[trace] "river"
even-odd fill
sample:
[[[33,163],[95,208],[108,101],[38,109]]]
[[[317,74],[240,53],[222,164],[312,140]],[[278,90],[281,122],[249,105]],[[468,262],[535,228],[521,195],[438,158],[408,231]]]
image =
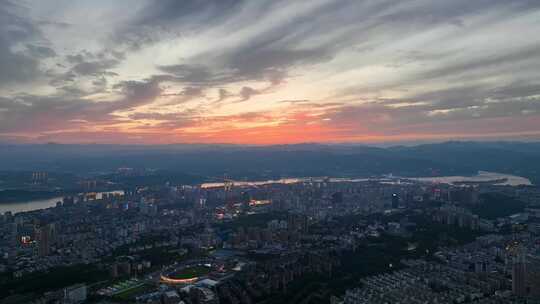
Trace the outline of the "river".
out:
[[[506,180],[495,185],[517,186],[524,185],[532,185],[531,181],[524,177],[492,172],[483,171],[479,171],[477,175],[473,176],[454,176],[432,177],[427,177],[411,178],[411,179],[423,182],[442,183],[450,184],[462,182],[472,182],[470,183],[479,182],[487,182],[497,180]]]
[[[451,184],[459,182],[484,182],[504,179],[505,181],[496,185],[507,185],[511,186],[528,185],[532,185],[529,179],[523,177],[492,172],[480,171],[474,176],[453,176],[431,177],[415,177],[417,178],[391,176],[380,178],[358,178],[354,179],[348,178],[328,178],[327,180],[333,182],[359,182],[371,180],[375,181],[392,182],[398,182],[402,179],[415,180],[420,182],[435,183],[444,183]],[[6,203],[0,204],[0,214],[10,211],[14,213],[30,211],[54,207],[58,201],[62,201],[62,197],[53,197],[55,198],[34,200],[23,202]],[[322,181],[327,178],[286,178],[286,179],[259,181],[233,181],[234,186],[254,186],[276,183],[287,184],[314,181]],[[201,188],[223,187],[224,183],[216,182],[218,183],[207,183],[201,184]],[[119,193],[123,194],[123,191],[114,191],[110,192],[101,192],[97,193],[97,199],[101,198],[102,194],[107,193]]]
[[[320,182],[326,180],[330,182],[357,182],[370,181],[393,182],[398,182],[401,180],[414,180],[419,182],[432,183],[439,183],[452,184],[460,182],[485,182],[504,179],[506,181],[496,184],[499,185],[518,186],[523,185],[532,185],[531,181],[528,178],[512,175],[492,172],[480,171],[475,176],[452,176],[430,177],[410,177],[388,176],[380,178],[343,178],[327,177],[323,178],[319,177],[297,178],[287,178],[274,180],[258,181],[231,181],[236,186],[256,186],[279,183],[280,184],[289,184],[303,182]],[[202,183],[201,188],[224,187],[224,182],[214,182],[212,183]]]
[[[62,201],[63,196],[53,197],[54,198],[32,200],[23,202],[9,202],[0,204],[0,214],[10,211],[14,214],[21,212],[25,212],[55,207],[57,202]],[[118,190],[116,191],[100,192],[96,193],[96,199],[100,199],[106,193],[114,193],[123,194],[125,191]]]

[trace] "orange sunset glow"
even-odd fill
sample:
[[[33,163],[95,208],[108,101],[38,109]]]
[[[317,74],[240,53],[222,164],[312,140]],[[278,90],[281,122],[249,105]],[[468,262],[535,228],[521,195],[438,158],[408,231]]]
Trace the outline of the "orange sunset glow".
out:
[[[8,1],[0,10],[0,141],[20,143],[112,143],[133,144],[222,143],[265,145],[310,142],[332,143],[351,142],[367,143],[461,139],[540,139],[539,86],[540,44],[528,38],[537,35],[540,10],[531,3],[496,1],[492,3],[461,1],[414,1],[397,5],[387,5],[369,1],[258,1],[139,1],[58,2],[54,10],[44,1]]]

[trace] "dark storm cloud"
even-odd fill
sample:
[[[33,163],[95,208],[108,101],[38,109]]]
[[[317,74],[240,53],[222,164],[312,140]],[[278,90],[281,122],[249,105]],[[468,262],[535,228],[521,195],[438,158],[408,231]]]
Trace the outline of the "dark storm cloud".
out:
[[[72,26],[73,25],[67,22],[57,21],[46,20],[42,20],[37,22],[40,25],[44,26],[48,26],[57,28],[62,29],[66,29]]]
[[[136,16],[117,30],[112,37],[113,41],[122,43],[133,49],[138,49],[146,45],[158,42],[162,39],[181,36],[183,31],[187,32],[192,30],[210,26],[220,22],[233,15],[236,10],[239,9],[244,1],[240,0],[187,0],[183,1],[169,0],[165,0],[157,2],[151,1],[146,6],[136,13]]]
[[[473,86],[435,91],[429,93],[416,95],[406,99],[379,99],[356,105],[348,105],[330,109],[325,116],[335,122],[348,126],[354,129],[362,129],[367,132],[381,132],[396,131],[420,124],[430,124],[434,131],[438,125],[447,122],[459,123],[466,120],[493,119],[505,117],[524,117],[540,114],[539,84],[528,84],[526,85],[512,85],[488,89],[483,87]],[[494,131],[498,126],[493,126]]]
[[[468,73],[482,72],[494,68],[514,65],[525,62],[529,62],[535,66],[540,68],[540,44],[517,50],[504,54],[491,55],[487,54],[485,58],[471,60],[466,62],[454,64],[437,69],[434,69],[423,74],[416,80],[426,79],[430,79],[442,77],[459,76]]]
[[[34,56],[31,48],[28,53],[23,50],[15,50],[15,47],[31,39],[41,39],[41,34],[38,28],[24,16],[26,9],[11,1],[3,0],[0,3],[0,87],[9,84],[20,82],[26,82],[35,79],[41,72],[39,68],[39,58],[43,53],[38,51],[38,56]]]
[[[176,93],[165,93],[160,95],[163,97],[172,97],[172,99],[168,99],[168,102],[167,102],[162,105],[176,105],[185,103],[191,100],[205,96],[204,91],[204,89],[200,87],[184,87],[180,92]]]
[[[40,46],[29,44],[26,46],[30,56],[36,58],[45,58],[54,57],[56,56],[56,52],[52,49],[48,47]]]
[[[292,49],[295,43],[288,41],[295,33],[313,25],[308,25],[307,21],[316,16],[306,16],[298,20],[285,20],[277,28],[269,30],[248,41],[244,41],[230,49],[221,50],[217,53],[202,54],[192,59],[196,62],[203,62],[211,60],[211,64],[182,64],[158,67],[163,71],[178,76],[180,81],[214,84],[223,84],[235,82],[254,80],[266,80],[273,84],[278,84],[286,77],[288,69],[296,65],[306,64],[323,61],[330,59],[332,55],[327,46],[308,48]],[[228,4],[224,1],[218,6],[210,2],[206,5],[211,8],[202,12],[210,11],[214,13],[221,11],[221,14],[217,21],[227,17],[239,7],[241,1],[232,1]],[[266,3],[260,6],[270,9],[277,8],[285,2]],[[246,28],[254,22],[252,19],[244,19]],[[170,17],[171,12],[167,11],[165,20],[178,20]],[[255,10],[252,14],[265,14]],[[201,22],[200,26],[205,27],[208,25]],[[155,22],[161,22],[158,17]]]
[[[0,6],[0,87],[12,84],[20,85],[41,78],[48,78],[48,82],[54,86],[67,88],[66,83],[76,81],[76,75],[85,76],[101,76],[107,74],[109,69],[117,65],[123,57],[123,53],[115,51],[105,52],[96,55],[86,51],[76,54],[67,55],[64,64],[58,62],[56,67],[61,68],[67,63],[73,64],[70,70],[62,72],[51,69],[45,70],[42,64],[44,60],[57,57],[57,51],[50,47],[47,39],[43,34],[40,27],[45,24],[41,22],[34,22],[28,15],[29,8],[22,6],[17,2],[2,0]],[[71,87],[71,92],[78,89]]]
[[[0,87],[9,84],[21,82],[26,82],[34,79],[41,73],[38,60],[21,52],[14,52],[7,46],[7,42],[0,37]]]
[[[132,108],[138,106],[151,103],[156,98],[161,95],[162,89],[160,86],[160,82],[154,79],[150,79],[143,81],[125,81],[118,84],[113,87],[120,90],[124,96],[121,100],[114,102],[111,106],[110,112],[119,110]]]
[[[103,114],[103,112],[98,110],[90,105],[88,101],[61,96],[20,96],[10,99],[5,98],[0,103],[0,108],[4,108],[4,112],[0,112],[0,133],[8,132],[43,131],[52,130],[65,127],[70,125],[69,121],[74,119],[85,120],[95,114]],[[100,115],[93,119],[100,119],[104,116]]]
[[[125,58],[123,52],[107,51],[103,51],[95,53],[84,50],[77,53],[69,54],[65,56],[62,64],[57,64],[56,69],[47,70],[48,82],[49,85],[61,90],[68,91],[72,93],[79,92],[79,96],[102,92],[106,89],[108,82],[107,77],[115,77],[120,75],[110,70],[118,66]],[[83,81],[93,85],[93,89],[89,91],[75,86],[82,86]]]
[[[331,59],[331,55],[326,48],[302,49],[297,50],[289,49],[284,45],[271,46],[272,37],[265,37],[270,40],[260,41],[237,48],[225,53],[217,58],[217,62],[211,67],[200,64],[191,65],[187,64],[183,64],[163,66],[157,67],[162,71],[170,74],[176,77],[175,81],[186,83],[205,85],[209,87],[217,85],[223,85],[237,82],[258,80],[266,81],[273,85],[279,85],[287,76],[287,70],[295,66],[319,62]],[[207,56],[202,54],[201,59]],[[245,98],[245,93],[240,95]]]
[[[537,81],[540,64],[540,45],[533,39],[520,39],[518,30],[530,25],[531,15],[540,9],[540,1],[475,0],[436,1],[428,0],[402,1],[379,0],[306,1],[174,0],[147,1],[147,6],[130,10],[132,2],[117,2],[106,9],[123,16],[117,20],[105,20],[101,37],[88,37],[89,45],[70,45],[71,30],[89,25],[66,17],[71,22],[49,21],[51,16],[30,16],[27,9],[15,1],[0,0],[0,89],[26,84],[31,92],[36,79],[53,87],[36,87],[35,92],[55,92],[40,96],[11,91],[0,99],[0,133],[44,129],[64,128],[85,122],[116,123],[119,119],[114,113],[153,103],[156,107],[200,99],[200,109],[232,103],[259,99],[260,95],[274,93],[288,85],[295,98],[307,98],[310,102],[287,102],[293,107],[322,111],[337,126],[355,126],[356,133],[363,130],[396,132],[417,125],[447,123],[467,120],[538,115],[540,87]],[[131,113],[129,119],[158,119],[164,126],[186,126],[192,113],[173,114]],[[492,35],[488,30],[497,25],[501,35],[508,35],[508,44],[482,47]],[[325,96],[314,96],[307,92],[296,92],[294,86],[298,78],[302,89],[310,86]],[[369,72],[378,77],[380,70],[390,70],[398,76],[371,80]],[[89,101],[97,92],[101,101],[108,93],[121,94],[120,98],[111,97],[102,102]],[[184,41],[211,44],[201,47],[181,46]],[[346,75],[348,71],[365,72],[359,79]],[[331,84],[326,88],[317,87],[318,82]],[[335,76],[339,81],[323,82]],[[396,98],[378,98],[373,96],[397,96]],[[149,50],[158,52],[149,59]]]
[[[178,113],[135,113],[130,115],[130,118],[134,120],[149,120],[154,123],[151,124],[133,127],[136,129],[141,130],[145,129],[152,130],[164,128],[165,129],[172,130],[177,128],[188,127],[195,125],[201,118],[198,117],[199,113],[194,113],[191,111],[185,111]]]
[[[160,0],[159,3],[152,2],[140,12],[138,16],[132,21],[137,24],[148,25],[161,24],[181,20],[185,18],[189,19],[194,18],[201,22],[219,22],[223,16],[226,16],[240,6],[245,1],[239,0],[186,0],[182,1],[170,0]]]
[[[201,83],[199,84],[219,82],[220,78],[218,75],[214,75],[210,69],[206,66],[202,65],[178,64],[179,65],[157,66],[162,71],[168,73],[176,77],[176,81],[187,83]]]
[[[186,87],[178,94],[181,96],[189,97],[202,96],[203,94],[203,89],[195,87]]]
[[[245,101],[248,100],[254,95],[260,94],[260,92],[250,87],[249,87],[246,86],[241,89],[239,94],[242,99],[241,100],[241,101]]]
[[[218,99],[214,102],[219,102],[224,101],[224,100],[233,96],[234,95],[225,89],[221,88],[218,91]]]
[[[398,6],[394,1],[380,1],[373,3],[362,1],[339,1],[323,5],[309,14],[296,16],[264,31],[253,39],[243,41],[231,48],[222,50],[217,54],[209,53],[200,55],[195,61],[211,60],[211,64],[201,65],[191,65],[183,64],[160,67],[162,71],[172,74],[180,81],[211,85],[250,80],[266,80],[278,85],[287,77],[291,68],[328,62],[338,53],[351,47],[371,43],[374,51],[383,43],[393,39],[400,39],[438,25],[448,25],[463,28],[467,27],[466,17],[481,13],[487,9],[501,8],[502,16],[524,13],[540,6],[538,1],[481,1],[417,1]],[[538,111],[538,100],[516,104],[511,100],[499,99],[497,103],[488,103],[487,98],[491,96],[493,87],[478,85],[467,85],[454,88],[442,89],[415,95],[405,100],[398,100],[393,104],[408,103],[412,105],[394,107],[390,104],[370,103],[358,106],[338,107],[332,118],[335,123],[351,123],[358,120],[372,125],[374,129],[380,127],[388,129],[400,125],[479,118],[490,118],[508,115],[527,115]],[[409,63],[435,61],[444,63],[441,67],[425,69],[420,73],[401,80],[397,85],[412,84],[427,80],[452,77],[477,77],[477,73],[521,62],[538,62],[540,52],[536,46],[513,50],[508,53],[497,53],[480,59],[472,57],[469,61],[453,62],[450,58],[456,54],[456,50],[442,50],[436,53],[419,50],[407,53],[395,63],[396,67]],[[245,85],[237,95],[242,102],[262,92]],[[302,42],[331,33],[330,38],[311,46],[298,47]],[[177,20],[172,9],[164,17],[165,21]],[[512,91],[514,96],[524,96],[528,93],[524,89]],[[269,8],[276,9],[285,2],[274,2]],[[220,94],[219,101],[223,101],[228,95]],[[152,17],[160,14],[154,11]],[[198,18],[186,18],[193,21]],[[386,39],[379,40],[379,36]]]
[[[534,96],[540,95],[540,83],[514,83],[507,86],[501,87],[494,89],[491,93],[492,97],[500,99],[509,98],[514,98]]]
[[[65,86],[67,82],[68,83],[72,83],[76,80],[77,76],[73,71],[68,71],[68,72],[57,74],[51,75],[51,77],[49,81],[49,84],[54,87],[58,87]]]
[[[209,66],[190,66],[183,64],[159,67],[164,71],[175,74],[176,69],[182,71],[181,80],[186,81],[209,82],[218,80],[222,82],[236,82],[246,80],[267,80],[277,84],[287,77],[288,70],[296,66],[304,66],[329,61],[337,53],[360,41],[366,42],[377,36],[401,38],[405,35],[439,24],[449,24],[463,26],[460,18],[481,12],[487,8],[504,7],[507,14],[523,12],[540,5],[536,1],[517,1],[510,4],[506,1],[445,1],[435,2],[417,1],[398,6],[394,1],[379,1],[375,3],[363,1],[342,1],[330,2],[315,9],[309,14],[299,14],[290,19],[285,20],[250,40],[244,41],[232,48],[223,50],[218,55],[211,53],[200,55],[195,61],[204,61],[214,57],[214,63]],[[209,11],[215,13],[222,11],[222,18],[228,17],[240,4],[223,2],[220,7],[213,2],[195,3],[189,1],[185,4],[173,5],[169,3],[161,7],[152,9],[144,14],[143,24],[150,24],[175,21],[185,18],[197,26],[207,26],[195,17],[187,17],[192,12],[195,16]],[[487,59],[481,62],[465,63],[430,71],[418,76],[417,80],[484,68],[506,59],[519,58],[524,61],[524,56],[536,56],[534,50],[526,50],[510,55]],[[297,47],[300,43],[318,36],[334,33],[333,37],[320,44],[309,47]],[[265,5],[269,14],[287,3],[276,1]],[[441,58],[428,54],[413,56],[409,54],[407,61],[424,60],[430,56],[434,60]],[[250,26],[253,20],[245,19],[245,26]],[[253,14],[265,14],[254,10]],[[398,61],[396,65],[404,64]]]
[[[98,61],[83,62],[76,64],[72,69],[74,72],[80,75],[99,75],[105,73],[109,69],[117,65],[119,62],[118,60],[110,59]]]
[[[29,95],[22,95],[11,98],[0,98],[0,133],[7,133],[17,131],[43,131],[66,128],[82,123],[114,123],[119,119],[113,113],[120,110],[125,110],[153,102],[162,92],[159,82],[152,79],[143,81],[124,81],[114,86],[123,96],[116,100],[100,102],[93,102],[85,99],[79,98],[77,92],[64,91],[62,95],[41,96]]]
[[[66,61],[73,64],[71,68],[71,71],[79,75],[84,76],[92,75],[93,76],[111,73],[108,70],[117,66],[125,57],[124,53],[115,51],[107,52],[99,52],[97,54],[84,50],[77,54],[71,54],[66,56]]]
[[[492,118],[508,116],[540,115],[540,83],[524,83],[495,87],[493,88],[479,85],[463,86],[448,89],[432,91],[428,93],[418,94],[406,99],[388,99],[378,100],[352,107],[360,111],[365,111],[366,117],[386,118],[379,121],[399,125],[413,123],[445,121],[456,121],[464,119],[485,118]],[[350,108],[345,108],[344,112],[351,113]]]
[[[471,85],[469,86],[462,86],[454,88],[433,91],[426,93],[415,95],[410,99],[414,102],[423,102],[427,103],[426,109],[433,110],[441,110],[457,108],[466,108],[483,102],[483,100],[486,96],[485,87]]]
[[[286,75],[286,70],[296,65],[307,64],[314,62],[318,62],[332,58],[327,50],[323,48],[319,49],[291,50],[275,48],[263,45],[259,46],[247,47],[242,50],[238,50],[230,55],[226,60],[229,67],[235,71],[237,75],[247,79],[266,79],[274,83],[279,83]]]

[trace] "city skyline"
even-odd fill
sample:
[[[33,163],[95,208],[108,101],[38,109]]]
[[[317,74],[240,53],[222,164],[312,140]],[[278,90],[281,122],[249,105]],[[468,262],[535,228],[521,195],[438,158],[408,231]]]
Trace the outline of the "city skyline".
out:
[[[534,1],[413,1],[409,2],[381,1],[209,1],[20,1],[0,0],[0,142],[31,143],[55,142],[64,143],[153,144],[186,143],[283,144],[310,142],[333,143],[353,142],[366,143],[460,140],[540,140],[539,95],[540,42],[535,38],[540,28],[540,4]]]

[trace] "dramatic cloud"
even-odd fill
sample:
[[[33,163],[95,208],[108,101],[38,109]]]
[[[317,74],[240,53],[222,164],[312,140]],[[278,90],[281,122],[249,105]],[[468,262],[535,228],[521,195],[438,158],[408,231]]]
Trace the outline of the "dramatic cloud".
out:
[[[107,126],[122,123],[121,117],[113,114],[118,111],[128,110],[135,107],[151,103],[162,93],[159,83],[153,80],[145,81],[127,81],[114,85],[120,96],[115,100],[96,102],[89,100],[70,96],[69,94],[45,96],[27,95],[22,95],[10,98],[0,98],[0,129],[3,134],[15,134],[19,133],[29,136],[42,133],[53,133],[73,128],[87,128],[97,130]]]
[[[378,1],[356,0],[273,1],[211,0],[162,1],[142,0],[57,2],[0,0],[0,140],[33,141],[140,143],[203,142],[266,143],[428,140],[453,139],[540,139],[540,40],[536,39],[539,31],[540,3],[532,0]]]
[[[39,66],[39,61],[43,56],[47,57],[54,53],[52,49],[30,45],[24,46],[25,42],[36,40],[41,42],[42,39],[40,31],[33,22],[25,18],[26,10],[14,2],[3,0],[0,3],[0,87],[17,82],[27,82],[33,80],[41,74]]]

